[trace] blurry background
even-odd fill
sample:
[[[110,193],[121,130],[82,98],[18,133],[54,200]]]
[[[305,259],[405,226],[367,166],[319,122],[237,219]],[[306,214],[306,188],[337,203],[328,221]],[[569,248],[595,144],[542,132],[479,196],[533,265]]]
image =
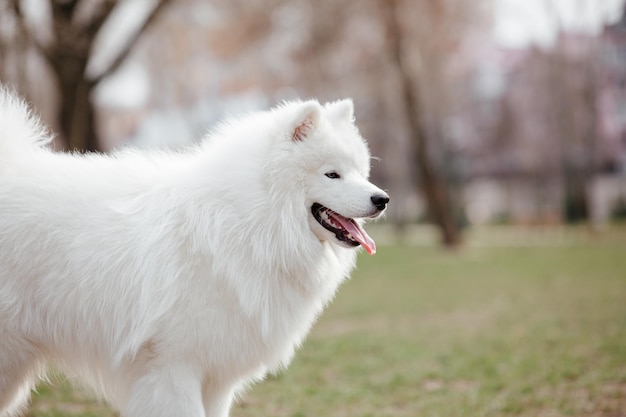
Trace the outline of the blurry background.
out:
[[[626,229],[620,219],[626,218],[626,7],[621,0],[0,0],[0,78],[30,100],[57,134],[56,148],[106,152],[123,146],[179,148],[199,139],[220,119],[256,109],[264,109],[285,99],[316,97],[323,101],[352,96],[355,102],[357,122],[374,155],[372,179],[393,197],[386,220],[370,229],[383,247],[375,258],[360,259],[360,269],[315,330],[291,370],[252,392],[233,414],[237,416],[414,416],[418,415],[467,416],[626,416]],[[65,385],[60,391],[42,386],[33,415],[109,415]],[[432,248],[439,245],[464,248],[451,257]]]
[[[313,96],[325,101],[347,96],[355,99],[358,124],[376,156],[382,159],[373,166],[374,181],[387,188],[395,199],[387,220],[406,230],[407,224],[426,220],[438,226],[443,243],[456,246],[461,240],[460,230],[468,224],[503,223],[541,225],[590,220],[597,229],[626,214],[626,17],[622,0],[361,0],[357,1],[309,0],[0,0],[0,81],[13,85],[34,104],[58,135],[59,148],[106,151],[128,144],[140,147],[178,147],[199,139],[217,120],[253,109],[264,109],[284,99]]]

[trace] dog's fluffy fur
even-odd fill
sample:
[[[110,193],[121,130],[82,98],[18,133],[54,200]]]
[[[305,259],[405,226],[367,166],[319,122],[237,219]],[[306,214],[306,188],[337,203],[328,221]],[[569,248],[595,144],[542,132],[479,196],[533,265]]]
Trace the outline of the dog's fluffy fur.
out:
[[[50,364],[87,384],[128,417],[188,416],[227,417],[233,396],[248,384],[287,364],[313,323],[355,264],[355,246],[362,245],[372,254],[375,245],[360,226],[362,219],[379,216],[388,200],[386,194],[369,182],[369,152],[353,123],[353,107],[349,99],[321,106],[317,101],[293,102],[225,124],[198,146],[180,153],[124,151],[109,155],[55,153],[48,149],[49,135],[20,99],[0,88],[0,416],[14,415],[26,405],[32,386]]]

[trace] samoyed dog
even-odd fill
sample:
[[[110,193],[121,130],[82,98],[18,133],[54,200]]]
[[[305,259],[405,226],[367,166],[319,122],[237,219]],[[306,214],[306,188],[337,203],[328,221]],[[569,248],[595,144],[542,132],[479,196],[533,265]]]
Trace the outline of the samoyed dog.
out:
[[[359,246],[373,255],[376,245],[361,226],[365,220],[380,216],[390,199],[386,193],[368,181],[370,154],[355,125],[351,100],[343,100],[322,105],[316,101],[291,102],[223,124],[198,146],[179,153],[124,151],[110,155],[54,153],[46,147],[51,137],[20,99],[3,89],[0,93],[0,416],[15,415],[26,406],[33,385],[50,364],[91,387],[126,417],[226,417],[237,392],[271,372],[286,366],[319,314],[352,269]]]

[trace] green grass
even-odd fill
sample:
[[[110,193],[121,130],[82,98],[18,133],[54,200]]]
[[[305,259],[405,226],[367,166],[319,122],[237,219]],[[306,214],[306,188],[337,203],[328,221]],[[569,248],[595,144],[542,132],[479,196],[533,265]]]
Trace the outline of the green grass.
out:
[[[362,255],[354,277],[341,288],[335,300],[322,317],[287,371],[253,387],[232,410],[232,417],[295,417],[334,416],[366,417],[541,416],[626,417],[626,243],[614,235],[609,239],[594,239],[548,245],[472,245],[454,254],[423,245],[383,245],[375,257]],[[100,417],[116,415],[61,383],[52,388],[44,384],[33,400],[33,417],[80,416]]]

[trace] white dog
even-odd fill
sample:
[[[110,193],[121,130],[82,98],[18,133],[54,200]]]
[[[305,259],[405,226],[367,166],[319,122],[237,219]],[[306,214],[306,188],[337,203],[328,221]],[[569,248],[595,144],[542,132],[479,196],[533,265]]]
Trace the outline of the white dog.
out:
[[[126,417],[226,417],[235,393],[264,375],[287,365],[317,317],[354,266],[357,245],[374,254],[376,246],[361,226],[363,219],[379,217],[390,198],[368,180],[370,155],[353,122],[353,103],[347,99],[322,106],[317,101],[293,102],[225,124],[199,146],[181,153],[123,151],[109,156],[54,153],[44,145],[51,139],[20,99],[0,88],[0,416],[11,416],[26,406],[32,386],[50,364],[94,388]]]

